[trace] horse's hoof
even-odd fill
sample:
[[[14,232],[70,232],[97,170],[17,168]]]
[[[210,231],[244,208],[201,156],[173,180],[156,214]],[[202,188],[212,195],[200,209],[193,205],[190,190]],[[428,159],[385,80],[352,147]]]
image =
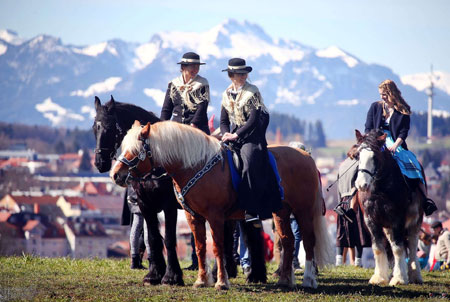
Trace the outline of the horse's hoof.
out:
[[[252,271],[248,275],[246,279],[247,282],[250,283],[263,283],[263,284],[267,283],[267,276],[264,274],[257,274]]]
[[[394,277],[390,280],[389,285],[391,286],[404,285],[408,284],[408,281],[407,281],[402,278],[398,277]]]
[[[144,278],[143,282],[144,286],[158,285],[161,284],[161,279],[156,279]]]
[[[423,284],[423,280],[421,276],[422,275],[417,275],[419,276],[411,276],[409,279],[409,283],[414,284]]]
[[[193,284],[193,288],[203,288],[208,287],[206,282],[199,280],[198,280]]]
[[[295,286],[295,284],[294,283],[289,281],[290,280],[285,279],[281,280],[281,278],[277,283],[278,286],[288,288],[294,288]]]
[[[218,290],[228,290],[229,288],[230,287],[225,284],[221,283],[219,283],[221,284],[217,283],[215,285],[215,289]]]
[[[164,276],[164,277],[161,282],[161,284],[172,285],[177,285],[184,286],[184,282],[182,276],[173,275],[171,276]]]
[[[370,284],[375,285],[386,285],[388,284],[388,280],[387,279],[380,277],[382,276],[376,275],[374,274],[369,281]]]
[[[314,278],[308,277],[304,277],[303,281],[302,286],[308,288],[312,288],[316,289],[318,286],[317,282]]]

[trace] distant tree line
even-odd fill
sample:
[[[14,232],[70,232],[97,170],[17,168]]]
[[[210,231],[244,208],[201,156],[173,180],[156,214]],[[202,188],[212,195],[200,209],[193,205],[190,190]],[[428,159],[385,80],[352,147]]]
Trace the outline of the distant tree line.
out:
[[[304,144],[313,147],[326,147],[326,138],[323,127],[322,122],[318,120],[314,122],[309,122],[301,120],[293,116],[288,115],[275,112],[271,112],[270,117],[270,122],[268,127],[268,131],[274,133],[279,129],[282,134],[284,138],[296,137],[296,136],[300,135],[302,140]]]
[[[418,113],[414,112],[411,116],[411,130],[414,131],[416,135],[423,137],[427,137],[427,112],[422,113]],[[433,136],[445,136],[450,135],[450,117],[437,116],[433,116]]]
[[[80,150],[93,150],[95,147],[95,139],[91,129],[83,130],[77,128],[73,129],[49,127],[50,126],[15,124],[0,122],[0,149],[33,149],[41,153],[57,153],[57,154],[78,152]],[[279,128],[284,140],[299,137],[305,145],[313,147],[322,147],[326,146],[326,139],[321,121],[311,122],[302,121],[292,116],[280,113],[272,112],[270,116],[270,123],[267,131],[274,135]]]
[[[33,149],[41,153],[56,153],[60,154],[65,153],[72,153],[77,152],[80,150],[93,150],[95,147],[95,142],[94,135],[91,129],[88,130],[57,128],[46,126],[33,126],[21,124],[13,124],[0,122],[0,149],[20,149],[22,148]]]

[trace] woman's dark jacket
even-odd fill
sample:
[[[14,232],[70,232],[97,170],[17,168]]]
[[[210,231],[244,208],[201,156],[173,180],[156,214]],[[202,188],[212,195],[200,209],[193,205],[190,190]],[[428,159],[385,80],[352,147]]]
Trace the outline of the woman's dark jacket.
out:
[[[180,123],[187,124],[194,124],[198,128],[208,134],[210,134],[208,123],[207,112],[208,102],[202,102],[198,104],[195,111],[190,110],[183,104],[181,95],[178,92],[173,99],[170,96],[172,82],[170,82],[168,87],[163,105],[161,112],[161,120],[170,120],[173,115],[172,120]],[[206,93],[206,87],[202,87],[201,93],[204,94]]]
[[[393,139],[395,143],[398,137],[402,138],[403,141],[401,145],[403,148],[407,150],[406,138],[407,138],[410,127],[410,116],[401,113],[396,110],[394,110],[389,123],[389,129]],[[365,126],[365,132],[367,133],[373,129],[382,129],[385,123],[385,119],[383,115],[383,104],[381,100],[376,102],[372,103],[367,114]]]

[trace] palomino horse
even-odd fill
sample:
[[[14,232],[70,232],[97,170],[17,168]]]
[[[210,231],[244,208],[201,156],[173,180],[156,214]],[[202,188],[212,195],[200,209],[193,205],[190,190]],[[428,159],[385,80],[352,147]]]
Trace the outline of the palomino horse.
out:
[[[359,157],[359,164],[358,173],[355,185],[358,190],[357,199],[361,202],[364,212],[364,218],[367,226],[372,236],[372,244],[375,260],[375,272],[368,283],[374,284],[388,284],[394,286],[399,284],[422,283],[419,263],[416,255],[419,233],[423,216],[420,195],[410,190],[410,184],[406,183],[398,165],[389,150],[383,147],[385,142],[386,134],[373,130],[364,136],[356,129],[356,137],[359,146],[357,150],[353,150],[353,156]],[[389,282],[389,271],[388,260],[384,244],[387,239],[392,249],[394,261],[393,275]],[[406,257],[410,257],[407,265]]]
[[[172,177],[175,189],[184,195],[184,201],[193,212],[202,216],[209,222],[213,239],[214,251],[218,266],[216,289],[229,289],[229,282],[224,267],[223,253],[224,245],[224,221],[228,219],[244,219],[243,211],[236,209],[237,197],[232,184],[228,163],[224,156],[220,141],[192,127],[172,122],[162,122],[141,127],[137,121],[124,138],[122,145],[123,150],[122,155],[130,161],[137,157],[142,160],[136,169],[143,173],[150,170],[153,166],[163,166]],[[314,160],[304,151],[284,146],[269,146],[276,160],[284,192],[283,209],[273,214],[275,225],[282,241],[283,251],[283,263],[278,284],[294,287],[295,283],[292,265],[294,239],[290,226],[290,214],[293,212],[301,228],[306,252],[306,262],[303,282],[303,286],[317,288],[314,260],[320,265],[331,263],[333,259],[331,242],[328,236],[325,219],[322,214],[323,202],[318,173]],[[190,215],[186,210],[188,222],[194,234],[199,262],[198,277],[194,285],[195,287],[212,285],[205,259],[206,243],[205,224],[196,220],[197,215]],[[118,162],[112,169],[110,175],[113,180],[127,177],[129,171],[125,164]],[[207,173],[203,178],[197,176]]]

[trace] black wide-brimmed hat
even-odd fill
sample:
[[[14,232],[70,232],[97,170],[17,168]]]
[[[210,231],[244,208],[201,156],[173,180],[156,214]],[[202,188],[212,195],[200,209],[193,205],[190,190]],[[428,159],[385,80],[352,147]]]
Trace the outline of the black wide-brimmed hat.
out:
[[[442,228],[442,223],[440,221],[436,221],[432,223],[431,228],[438,228],[438,227]]]
[[[248,66],[246,66],[246,62],[244,59],[238,58],[233,58],[228,61],[228,68],[221,71],[227,71],[233,73],[237,73],[241,74],[244,73],[248,73],[252,71],[252,67]]]
[[[207,63],[201,63],[200,60],[200,56],[197,54],[193,52],[186,52],[182,57],[181,61],[176,64],[187,65],[195,65],[193,64],[203,65]]]

